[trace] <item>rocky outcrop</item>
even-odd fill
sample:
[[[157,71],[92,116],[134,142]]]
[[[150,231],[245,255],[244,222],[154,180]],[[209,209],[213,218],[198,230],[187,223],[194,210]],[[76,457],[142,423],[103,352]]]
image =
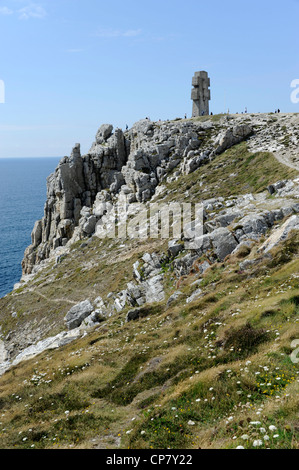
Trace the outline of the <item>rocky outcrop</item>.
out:
[[[86,155],[81,156],[80,144],[76,144],[72,150],[70,157],[64,157],[53,174],[47,178],[47,199],[44,210],[44,217],[35,224],[32,234],[32,244],[26,249],[22,265],[24,274],[30,274],[36,265],[49,256],[57,248],[66,246],[69,242],[92,235],[98,222],[102,219],[106,212],[98,208],[109,202],[114,204],[118,196],[125,195],[129,204],[136,202],[145,203],[151,199],[160,183],[167,179],[175,179],[181,174],[187,174],[194,171],[221,151],[247,137],[252,130],[246,125],[240,125],[226,131],[225,136],[219,135],[218,127],[209,122],[180,121],[155,123],[147,119],[137,122],[125,135],[121,129],[113,130],[113,126],[109,124],[102,125],[97,132],[94,142]]]
[[[299,230],[299,215],[294,215],[287,219],[285,223],[275,230],[270,236],[263,244],[259,251],[267,253],[280,243],[284,241],[292,230]]]
[[[92,146],[88,154],[82,157],[80,150],[80,144],[75,144],[70,157],[64,157],[60,162],[55,172],[47,178],[47,199],[44,210],[44,218],[35,224],[32,234],[32,244],[26,249],[22,265],[24,274],[31,273],[34,265],[49,257],[50,252],[61,246],[65,246],[72,237],[75,229],[79,224],[80,218],[85,217],[85,224],[82,224],[82,234],[88,236],[94,231],[96,220],[92,213],[91,209],[97,195],[102,189],[107,188],[114,192],[124,179],[119,177],[120,171],[127,159],[127,148],[125,136],[119,128],[111,136],[112,126],[104,125],[99,130],[96,136],[96,140]]]
[[[32,233],[32,243],[26,250],[23,262],[23,274],[35,273],[47,258],[53,255],[59,264],[74,241],[85,239],[84,245],[89,246],[88,237],[107,233],[107,228],[112,228],[118,216],[114,209],[123,197],[130,216],[137,216],[141,206],[146,208],[154,196],[156,200],[167,194],[167,183],[198,170],[204,174],[206,164],[236,143],[246,140],[249,148],[256,150],[269,150],[268,141],[263,142],[270,121],[262,116],[231,118],[226,116],[219,121],[192,121],[152,122],[147,119],[139,121],[129,130],[125,132],[108,124],[101,126],[87,155],[81,155],[80,144],[75,145],[69,157],[64,157],[53,174],[47,179],[47,198],[43,218],[35,223]],[[186,294],[177,289],[183,276],[195,275],[194,288],[183,301],[189,304],[204,295],[204,288],[200,285],[202,276],[214,262],[224,262],[227,256],[238,253],[245,247],[250,252],[251,247],[258,244],[262,237],[266,239],[259,252],[261,257],[270,256],[268,252],[287,237],[291,230],[299,230],[298,213],[299,178],[273,182],[263,193],[204,199],[204,187],[202,192],[203,216],[202,234],[198,235],[191,225],[181,236],[173,235],[173,240],[169,240],[164,253],[146,252],[132,266],[133,280],[105,296],[99,289],[96,299],[84,299],[69,310],[64,319],[65,331],[55,336],[43,339],[51,333],[49,329],[39,330],[29,322],[15,333],[5,336],[0,344],[0,365],[6,366],[33,356],[46,349],[58,347],[78,337],[90,328],[97,326],[114,314],[125,313],[127,321],[135,320],[149,314],[148,304],[161,303],[169,309]],[[165,273],[170,271],[176,291],[169,292],[169,285],[165,285]],[[255,260],[248,259],[240,263],[240,270],[246,269],[254,264]],[[178,182],[178,200],[183,203],[188,194],[180,194]],[[146,232],[146,227],[142,226],[141,231]],[[273,132],[271,139],[276,139]]]
[[[70,309],[65,318],[66,325],[68,329],[69,330],[73,329],[81,325],[82,322],[92,313],[94,309],[93,306],[89,300],[85,300],[76,305]]]
[[[216,140],[215,145],[216,146],[215,153],[219,154],[223,152],[234,145],[241,142],[247,138],[251,135],[253,131],[251,126],[246,124],[242,125],[237,125],[225,130],[221,132]]]
[[[138,202],[145,203],[158,195],[163,183],[176,180],[182,175],[192,173],[232,146],[244,140],[251,151],[273,151],[280,161],[287,159],[289,166],[294,166],[297,158],[298,138],[297,134],[298,118],[294,115],[278,115],[254,115],[224,116],[219,120],[182,120],[153,122],[148,119],[140,120],[124,133],[121,129],[114,129],[111,124],[103,124],[96,133],[95,140],[87,154],[81,157],[80,145],[76,143],[69,157],[64,157],[53,174],[47,179],[47,197],[43,219],[37,222],[33,228],[31,245],[26,249],[22,265],[24,275],[33,272],[36,266],[51,255],[57,248],[64,247],[76,240],[91,236],[95,231],[99,224],[111,223],[107,214],[107,207],[116,203],[119,196],[125,196],[129,205]],[[271,195],[290,194],[294,189],[294,182],[286,180],[274,183],[267,188]],[[206,227],[207,231],[211,231],[220,226],[225,227],[231,223],[227,214],[224,218],[213,221],[214,226]],[[268,225],[256,218],[256,224],[260,225],[259,230],[266,230]],[[248,233],[248,227],[244,223],[243,232]],[[286,136],[286,125],[289,131]]]

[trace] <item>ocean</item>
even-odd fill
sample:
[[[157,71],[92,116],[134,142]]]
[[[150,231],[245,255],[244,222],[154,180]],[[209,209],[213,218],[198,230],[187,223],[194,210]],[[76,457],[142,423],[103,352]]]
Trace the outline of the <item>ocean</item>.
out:
[[[15,158],[11,159],[0,159],[0,298],[10,292],[13,288],[15,283],[19,282],[22,273],[21,264],[25,248],[31,244],[31,234],[35,221],[42,218],[46,199],[46,179],[48,175],[54,171],[58,164],[60,158]]]

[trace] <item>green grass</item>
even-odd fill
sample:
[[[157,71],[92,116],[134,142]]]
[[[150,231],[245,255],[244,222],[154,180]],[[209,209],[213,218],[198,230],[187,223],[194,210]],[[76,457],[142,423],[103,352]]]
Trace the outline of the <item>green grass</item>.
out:
[[[126,323],[127,309],[109,318],[84,337],[57,350],[48,351],[11,369],[0,378],[0,440],[2,448],[117,448],[234,448],[240,445],[249,449],[263,434],[250,423],[257,421],[267,430],[269,440],[262,439],[262,448],[298,448],[298,365],[290,362],[291,342],[298,338],[299,292],[299,234],[294,232],[286,241],[271,252],[271,257],[264,258],[249,268],[240,271],[240,260],[257,258],[257,246],[229,257],[222,263],[214,263],[202,276],[202,297],[187,305],[186,298],[194,291],[198,273],[193,273],[178,280],[172,270],[172,260],[165,258],[162,268],[168,295],[179,288],[183,294],[167,308],[167,301],[143,306],[140,319]],[[11,334],[27,326],[34,328],[39,324],[44,337],[64,329],[63,318],[74,302],[118,292],[133,278],[132,265],[145,251],[166,253],[168,243],[127,241],[121,249],[115,241],[94,239],[83,248],[79,242],[57,267],[50,264],[25,286],[0,301],[0,320],[3,334]],[[261,191],[276,180],[296,176],[296,172],[281,165],[268,153],[251,154],[244,143],[229,150],[196,172],[168,185],[168,199],[179,197],[187,188],[194,199]],[[269,431],[270,424],[277,428],[276,434]],[[204,184],[200,187],[198,183],[201,177]]]
[[[106,325],[101,326],[88,336],[57,351],[45,352],[39,357],[15,367],[0,379],[1,441],[5,448],[82,448],[91,446],[91,439],[112,447],[120,438],[122,448],[178,448],[216,447],[235,448],[238,444],[252,449],[255,434],[249,422],[256,420],[257,410],[262,406],[262,419],[268,426],[272,423],[278,428],[278,437],[263,441],[263,445],[275,448],[296,448],[296,393],[292,391],[297,385],[298,367],[290,361],[290,344],[297,331],[299,287],[297,278],[292,276],[299,270],[296,234],[285,244],[293,247],[288,258],[275,265],[265,260],[255,267],[255,276],[249,272],[239,275],[235,264],[216,263],[204,276],[202,285],[206,295],[190,305],[183,305],[183,299],[169,309],[162,303],[155,306],[155,313],[130,323],[122,323],[123,314],[111,318]],[[184,281],[186,290],[192,279]],[[242,437],[245,433],[249,436],[245,443]]]
[[[182,176],[179,180],[167,184],[167,191],[168,195],[164,201],[175,201],[176,198],[188,190],[190,200],[202,200],[217,197],[227,197],[238,194],[257,193],[265,190],[269,185],[274,183],[279,180],[298,177],[298,172],[280,163],[271,153],[265,152],[252,153],[248,151],[246,141],[231,148],[215,158],[213,161],[203,166],[190,175]],[[178,193],[173,192],[179,189]],[[202,182],[201,187],[198,182]]]

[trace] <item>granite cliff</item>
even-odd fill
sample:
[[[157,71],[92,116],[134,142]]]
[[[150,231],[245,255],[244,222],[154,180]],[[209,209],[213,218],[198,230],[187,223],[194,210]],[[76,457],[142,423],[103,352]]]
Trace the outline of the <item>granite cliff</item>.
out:
[[[206,439],[215,446],[231,446],[224,430],[231,424],[230,414],[249,413],[251,401],[224,401],[218,418],[207,405],[225,393],[253,395],[259,404],[264,390],[250,378],[243,379],[240,363],[245,360],[269,369],[282,368],[290,386],[292,401],[280,408],[289,411],[288,425],[294,441],[298,426],[291,410],[294,405],[295,372],[289,373],[295,363],[289,360],[291,342],[296,339],[299,289],[298,282],[299,176],[299,116],[295,114],[270,114],[201,117],[188,120],[157,122],[142,119],[125,132],[106,123],[100,127],[88,153],[81,156],[80,144],[75,144],[70,156],[62,159],[54,173],[48,177],[44,216],[33,228],[31,245],[26,249],[22,263],[23,277],[12,293],[0,300],[0,369],[4,380],[12,381],[14,371],[21,375],[37,357],[48,358],[49,364],[61,361],[59,354],[86,356],[92,375],[89,393],[100,403],[93,416],[95,422],[109,403],[118,408],[119,420],[126,430],[129,424],[122,414],[121,407],[154,405],[162,411],[145,417],[121,439],[111,423],[111,440],[97,436],[93,445],[89,433],[80,435],[84,445],[100,446],[182,446],[203,445]],[[200,203],[202,207],[202,232],[198,235],[191,222],[189,229],[178,237],[174,232],[174,218],[170,237],[163,239],[159,223],[157,237],[148,236],[147,226],[140,226],[146,237],[106,237],[108,227],[120,227],[121,215],[115,209],[124,202],[131,220],[155,203],[166,204]],[[183,396],[195,404],[194,414],[186,412],[182,422],[183,434],[176,428],[174,410],[185,407]],[[154,422],[158,421],[164,432],[164,423],[176,437],[154,438]],[[265,394],[268,420],[273,421],[271,392]],[[243,389],[237,391],[234,377],[240,375]],[[239,427],[254,437],[244,424]],[[113,355],[113,366],[109,361],[108,353]]]

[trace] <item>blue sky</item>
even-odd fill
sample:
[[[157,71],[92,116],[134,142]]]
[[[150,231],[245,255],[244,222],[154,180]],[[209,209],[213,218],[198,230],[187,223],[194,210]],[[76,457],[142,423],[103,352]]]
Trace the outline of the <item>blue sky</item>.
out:
[[[279,107],[283,112],[299,112],[299,105],[290,101],[292,79],[299,79],[299,38],[298,34],[299,0],[253,0],[249,2],[212,0],[116,0],[112,2],[97,0],[0,0],[0,79],[5,83],[5,103],[0,104],[0,157],[68,156],[75,142],[81,143],[83,153],[87,152],[100,125],[106,122],[122,128],[148,116],[154,120],[190,116],[192,107],[190,96],[192,74],[198,70],[207,70],[211,78],[212,101],[210,107],[214,113],[223,112],[229,108],[230,112],[241,112],[247,107],[249,112],[270,112]]]

